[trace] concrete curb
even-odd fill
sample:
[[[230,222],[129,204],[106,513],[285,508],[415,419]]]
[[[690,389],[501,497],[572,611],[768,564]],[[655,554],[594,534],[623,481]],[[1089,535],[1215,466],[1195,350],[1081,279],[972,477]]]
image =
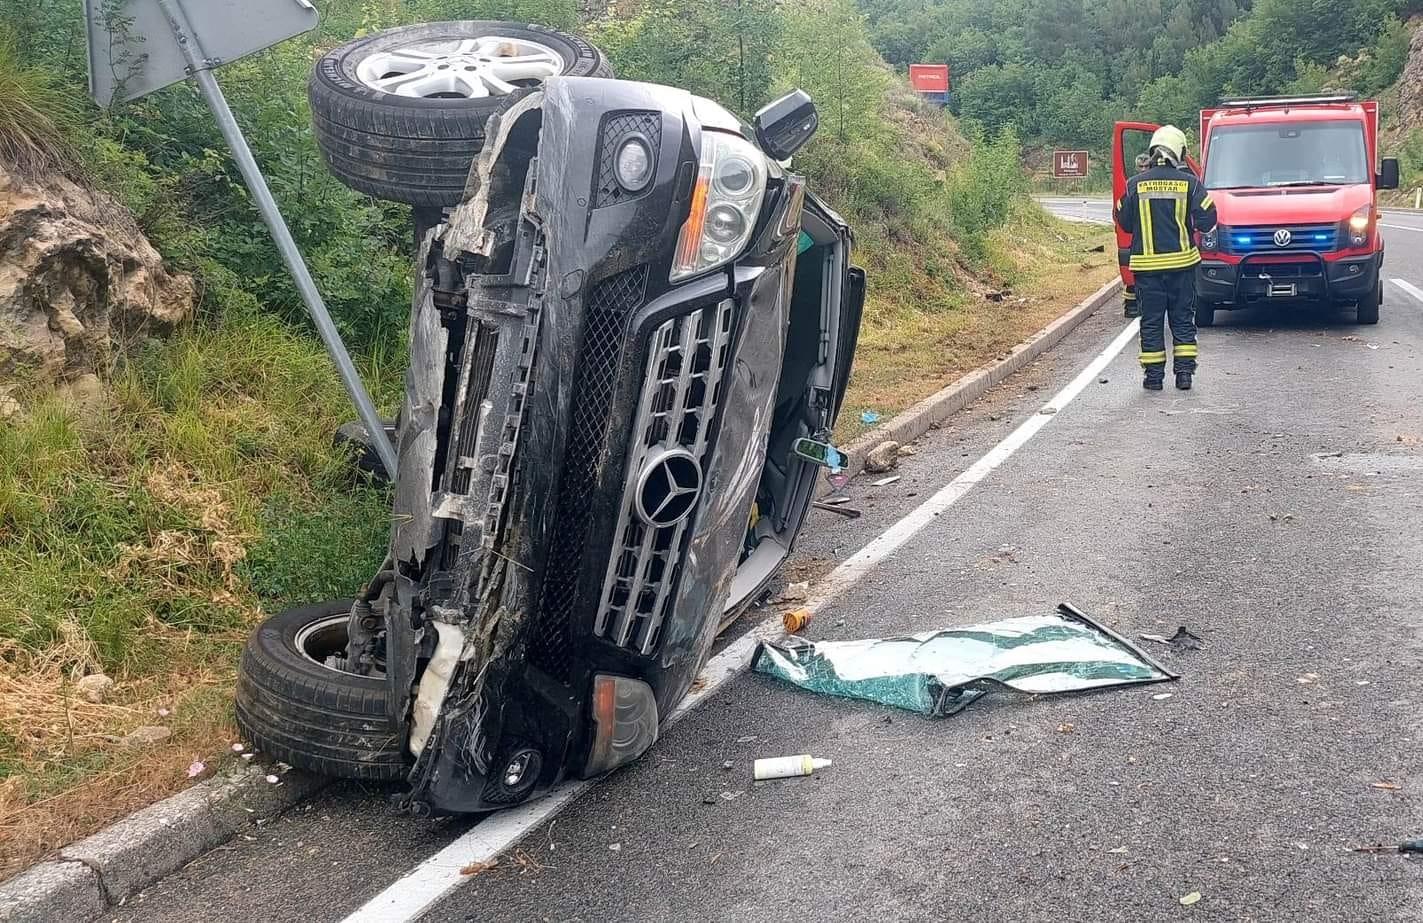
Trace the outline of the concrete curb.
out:
[[[215,777],[139,811],[89,837],[61,849],[57,858],[39,863],[0,884],[0,923],[45,923],[60,920],[70,923],[97,920],[110,908],[223,843],[253,821],[272,817],[323,789],[331,780],[293,770],[281,774],[278,785],[267,782],[268,768],[246,765]]]
[[[1034,361],[1061,341],[1087,318],[1118,295],[1124,287],[1119,278],[1101,286],[1098,291],[1025,341],[1015,346],[1007,356],[967,374],[948,386],[859,437],[841,449],[849,458],[848,472],[860,472],[870,451],[887,440],[905,444],[911,442],[985,394],[990,389]],[[824,485],[822,493],[834,492],[828,485]]]

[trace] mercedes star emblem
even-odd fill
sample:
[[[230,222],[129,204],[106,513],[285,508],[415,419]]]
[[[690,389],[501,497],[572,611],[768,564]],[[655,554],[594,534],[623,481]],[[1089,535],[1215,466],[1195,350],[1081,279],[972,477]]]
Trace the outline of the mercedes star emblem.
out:
[[[636,513],[645,523],[656,528],[665,528],[681,522],[695,509],[702,489],[702,473],[697,459],[684,448],[672,448],[656,452],[647,460],[638,479],[635,497]]]

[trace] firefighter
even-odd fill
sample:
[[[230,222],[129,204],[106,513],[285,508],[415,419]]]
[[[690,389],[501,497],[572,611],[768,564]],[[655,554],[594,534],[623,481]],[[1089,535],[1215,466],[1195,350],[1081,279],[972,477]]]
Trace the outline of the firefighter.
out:
[[[1156,131],[1149,144],[1150,168],[1132,177],[1122,198],[1116,204],[1114,216],[1120,227],[1133,237],[1129,265],[1135,275],[1137,300],[1141,311],[1140,360],[1144,370],[1143,386],[1149,390],[1162,390],[1166,360],[1164,326],[1169,317],[1173,343],[1173,366],[1177,389],[1190,390],[1197,365],[1197,342],[1194,310],[1195,270],[1200,258],[1194,235],[1212,230],[1216,224],[1216,210],[1207,189],[1185,165],[1186,137],[1176,126],[1166,126]]]
[[[1124,317],[1129,318],[1139,317],[1141,313],[1136,294],[1135,285],[1125,286],[1124,297]],[[1144,152],[1135,157],[1135,172],[1139,174],[1144,172],[1150,168],[1150,156]]]

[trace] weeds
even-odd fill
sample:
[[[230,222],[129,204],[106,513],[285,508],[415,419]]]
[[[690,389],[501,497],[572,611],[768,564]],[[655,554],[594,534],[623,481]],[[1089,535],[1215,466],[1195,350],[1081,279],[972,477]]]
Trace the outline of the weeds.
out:
[[[78,113],[52,71],[24,64],[15,35],[5,23],[0,22],[0,164],[25,176],[55,171],[70,164],[70,157],[60,127]]]

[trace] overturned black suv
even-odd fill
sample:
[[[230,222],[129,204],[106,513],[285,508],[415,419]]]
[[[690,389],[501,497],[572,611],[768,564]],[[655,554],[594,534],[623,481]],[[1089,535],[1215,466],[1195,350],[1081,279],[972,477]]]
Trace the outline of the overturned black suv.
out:
[[[389,557],[359,599],[293,609],[263,623],[244,653],[237,694],[237,721],[252,744],[278,759],[332,776],[409,782],[408,805],[417,812],[479,812],[515,805],[568,777],[597,775],[636,758],[655,741],[660,723],[687,692],[720,630],[764,590],[805,522],[820,469],[812,447],[827,441],[846,387],[864,298],[864,275],[851,265],[851,231],[782,164],[813,133],[817,118],[805,94],[792,93],[746,125],[719,105],[677,89],[610,79],[595,49],[563,34],[496,23],[448,23],[382,34],[328,54],[313,77],[313,112],[329,164],[358,188],[409,189],[425,220],[412,316],[406,398],[394,432],[398,456]],[[376,166],[392,148],[440,133],[417,126],[398,144],[369,112],[397,109],[410,98],[400,118],[445,123],[463,100],[480,115],[467,140],[468,179],[445,204],[429,199],[414,170],[394,177],[353,165],[362,143]],[[398,82],[400,61],[435,73],[439,61],[477,73],[482,58],[514,60],[523,82],[498,77],[510,92],[461,95],[435,80],[429,96],[381,92]],[[369,104],[364,137],[330,120],[363,99]],[[319,97],[346,80],[350,99],[324,110]],[[360,80],[362,61],[386,53],[369,80]],[[547,73],[521,66],[546,53]],[[426,141],[432,159],[454,148]]]

